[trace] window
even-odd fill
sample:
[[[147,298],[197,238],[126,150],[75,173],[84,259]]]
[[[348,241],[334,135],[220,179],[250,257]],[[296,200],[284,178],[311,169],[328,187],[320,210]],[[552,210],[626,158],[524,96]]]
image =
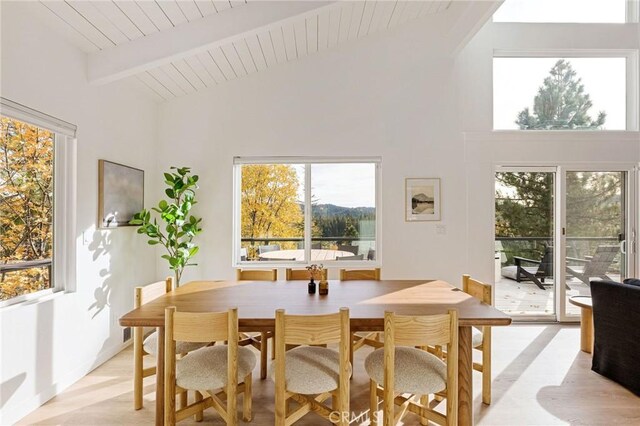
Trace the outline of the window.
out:
[[[66,224],[72,223],[69,219],[75,209],[72,194],[68,186],[73,180],[74,172],[68,173],[71,165],[69,142],[66,135],[75,133],[75,127],[2,98],[2,113],[0,117],[0,157],[2,161],[0,168],[0,306],[11,304],[68,287],[72,279],[67,273],[73,265],[69,256],[72,251],[68,249],[72,238],[64,234]]]
[[[273,159],[235,158],[235,212],[234,265],[244,265],[260,262],[260,266],[275,265],[279,266],[301,264],[338,262],[346,267],[352,264],[379,264],[377,193],[380,159],[339,159],[279,158]]]
[[[628,16],[632,15],[631,11],[627,12],[632,3],[625,0],[506,0],[503,4],[493,15],[493,22],[561,23],[625,23]]]
[[[524,130],[627,130],[628,119],[632,130],[635,125],[629,119],[627,90],[628,70],[627,57],[497,57],[493,59],[494,129],[501,130],[517,129]],[[631,87],[630,93],[638,89]]]

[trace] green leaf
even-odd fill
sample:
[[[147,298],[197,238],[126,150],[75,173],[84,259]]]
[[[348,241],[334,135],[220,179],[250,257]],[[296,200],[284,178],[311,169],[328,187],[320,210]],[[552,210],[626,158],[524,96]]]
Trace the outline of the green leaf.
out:
[[[199,250],[199,248],[200,247],[196,246],[192,248],[191,248],[189,252],[189,256],[192,257],[196,255],[194,254],[197,254]]]
[[[156,245],[160,243],[159,241],[155,240],[149,240],[148,243],[150,245]]]
[[[173,189],[169,188],[168,187],[165,191],[165,194],[170,198],[175,198],[175,193]]]

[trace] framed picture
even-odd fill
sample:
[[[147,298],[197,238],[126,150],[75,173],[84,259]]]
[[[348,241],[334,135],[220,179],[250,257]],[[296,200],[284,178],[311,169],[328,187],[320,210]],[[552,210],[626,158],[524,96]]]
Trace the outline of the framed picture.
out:
[[[440,221],[440,178],[407,178],[405,181],[405,192],[406,202],[405,200],[406,221]]]
[[[133,215],[143,209],[144,201],[144,171],[131,167],[104,160],[99,160],[99,171],[98,222],[100,227],[111,227],[130,226],[129,222],[133,217]]]

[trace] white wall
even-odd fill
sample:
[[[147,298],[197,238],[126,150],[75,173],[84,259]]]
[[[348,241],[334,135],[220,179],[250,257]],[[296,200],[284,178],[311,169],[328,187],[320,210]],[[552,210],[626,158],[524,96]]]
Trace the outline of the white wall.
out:
[[[102,158],[144,169],[147,174],[145,193],[152,194],[156,167],[154,145],[157,133],[157,107],[126,83],[93,88],[86,83],[86,56],[39,23],[29,9],[28,1],[18,4],[2,1],[2,39],[1,96],[78,125],[77,154],[78,171],[77,194],[77,261],[77,292],[58,294],[48,300],[6,308],[0,311],[1,342],[0,349],[0,424],[11,424],[112,356],[122,348],[122,329],[117,323],[118,317],[130,310],[133,304],[133,286],[155,280],[156,256],[131,227],[96,232],[97,204],[97,160]],[[81,237],[84,231],[87,239],[86,245]]]
[[[188,165],[201,176],[198,211],[203,217],[203,234],[197,239],[202,248],[197,257],[199,267],[185,274],[185,278],[230,278],[234,276],[232,265],[232,157],[237,156],[382,156],[382,247],[383,277],[439,277],[457,282],[465,264],[464,255],[451,259],[451,253],[460,253],[460,244],[464,240],[465,204],[465,180],[457,167],[463,154],[460,123],[455,110],[456,87],[453,73],[454,63],[450,58],[431,54],[439,45],[427,26],[413,24],[398,31],[376,36],[304,59],[284,67],[225,84],[209,92],[174,100],[161,106],[159,168]],[[436,235],[436,223],[406,223],[404,217],[404,181],[405,177],[440,177],[442,181],[442,224],[447,226],[447,235]]]

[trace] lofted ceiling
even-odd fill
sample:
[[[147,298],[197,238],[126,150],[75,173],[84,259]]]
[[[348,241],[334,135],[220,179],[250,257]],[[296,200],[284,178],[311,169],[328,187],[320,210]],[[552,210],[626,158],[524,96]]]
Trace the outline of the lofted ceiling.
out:
[[[394,0],[368,1],[277,1],[239,0],[218,1],[208,0],[121,0],[63,1],[40,1],[41,14],[73,43],[88,54],[88,80],[94,84],[104,84],[124,78],[135,78],[159,102],[192,93],[319,52],[373,33],[388,30],[427,16],[447,12],[453,0],[398,1]],[[459,19],[455,20],[461,41],[479,23],[484,23],[501,2],[484,2],[469,2],[467,9],[459,9]]]

